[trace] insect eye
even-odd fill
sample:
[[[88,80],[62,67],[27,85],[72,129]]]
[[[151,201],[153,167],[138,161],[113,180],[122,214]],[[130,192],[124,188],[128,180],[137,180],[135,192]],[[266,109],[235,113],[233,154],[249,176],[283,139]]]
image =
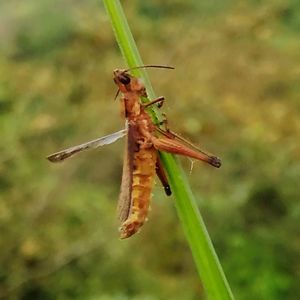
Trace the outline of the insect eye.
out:
[[[122,74],[119,76],[119,80],[122,84],[126,85],[129,84],[131,80],[129,76],[126,74]]]

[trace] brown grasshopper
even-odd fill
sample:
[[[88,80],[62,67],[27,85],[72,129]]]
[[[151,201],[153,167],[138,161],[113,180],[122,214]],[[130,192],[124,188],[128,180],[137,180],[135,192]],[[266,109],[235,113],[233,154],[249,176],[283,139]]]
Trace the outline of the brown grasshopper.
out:
[[[165,171],[158,155],[158,151],[163,151],[175,154],[178,154],[201,160],[217,168],[221,167],[221,162],[219,158],[208,154],[197,148],[187,141],[169,130],[165,130],[154,124],[147,112],[146,108],[157,103],[160,108],[165,98],[160,97],[145,104],[141,103],[141,97],[147,97],[146,89],[140,79],[129,74],[130,69],[117,69],[113,71],[114,81],[118,87],[118,93],[122,93],[121,101],[125,113],[126,123],[126,128],[114,133],[83,144],[66,149],[53,154],[47,157],[52,162],[60,162],[86,149],[94,149],[107,144],[111,144],[123,136],[127,135],[124,159],[121,189],[118,206],[119,218],[121,222],[120,231],[120,236],[122,239],[127,238],[137,232],[144,223],[147,217],[155,173],[157,174],[164,188],[167,195],[171,195],[171,191]],[[145,67],[157,67],[170,68],[172,67],[154,66],[142,66]]]

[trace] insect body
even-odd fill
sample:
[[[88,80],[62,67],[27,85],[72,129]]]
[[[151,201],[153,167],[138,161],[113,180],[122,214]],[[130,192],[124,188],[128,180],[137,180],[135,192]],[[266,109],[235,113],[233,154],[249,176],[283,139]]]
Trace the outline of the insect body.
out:
[[[91,148],[96,148],[105,144],[109,144],[125,135],[127,136],[122,178],[121,189],[118,207],[120,223],[120,238],[127,238],[137,232],[144,223],[147,218],[155,172],[157,174],[164,187],[166,194],[170,195],[171,191],[168,180],[158,155],[158,150],[176,154],[179,154],[204,161],[216,167],[221,167],[221,162],[217,157],[209,155],[198,149],[169,130],[164,131],[154,124],[145,109],[148,106],[159,102],[162,104],[164,100],[163,96],[146,104],[140,102],[141,97],[147,97],[146,90],[140,79],[129,74],[128,70],[114,70],[114,80],[122,94],[121,100],[126,118],[126,129],[96,140],[77,146],[53,154],[48,157],[49,161],[56,162],[61,161],[83,150]]]

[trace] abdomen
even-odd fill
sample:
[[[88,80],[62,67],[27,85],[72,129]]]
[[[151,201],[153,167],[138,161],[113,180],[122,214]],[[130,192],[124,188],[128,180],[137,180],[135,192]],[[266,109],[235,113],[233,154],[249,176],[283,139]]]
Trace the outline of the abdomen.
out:
[[[157,151],[153,147],[146,149],[141,149],[134,154],[132,183],[131,202],[130,211],[128,217],[125,222],[121,225],[120,230],[121,234],[120,238],[125,238],[129,237],[138,231],[140,227],[144,224],[148,214],[149,207],[153,184],[154,179],[156,162],[157,156]]]

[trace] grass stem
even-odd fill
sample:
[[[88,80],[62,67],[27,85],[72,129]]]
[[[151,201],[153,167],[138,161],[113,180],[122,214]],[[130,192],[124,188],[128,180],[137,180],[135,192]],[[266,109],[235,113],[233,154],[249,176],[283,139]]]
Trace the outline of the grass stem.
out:
[[[209,299],[217,300],[222,299],[234,299],[234,298],[216,254],[202,218],[198,209],[196,202],[185,175],[181,167],[174,156],[167,153],[159,153],[166,169],[171,187],[175,200],[176,208],[186,237],[192,252],[197,269]],[[118,0],[103,0],[106,9],[109,16],[116,39],[122,54],[129,68],[144,65],[133,37],[121,5]],[[155,99],[155,94],[148,76],[146,70],[142,69],[136,69],[131,72],[136,76],[142,78],[147,90],[150,99]],[[158,109],[152,112],[152,117],[156,120],[162,120],[162,116]]]

